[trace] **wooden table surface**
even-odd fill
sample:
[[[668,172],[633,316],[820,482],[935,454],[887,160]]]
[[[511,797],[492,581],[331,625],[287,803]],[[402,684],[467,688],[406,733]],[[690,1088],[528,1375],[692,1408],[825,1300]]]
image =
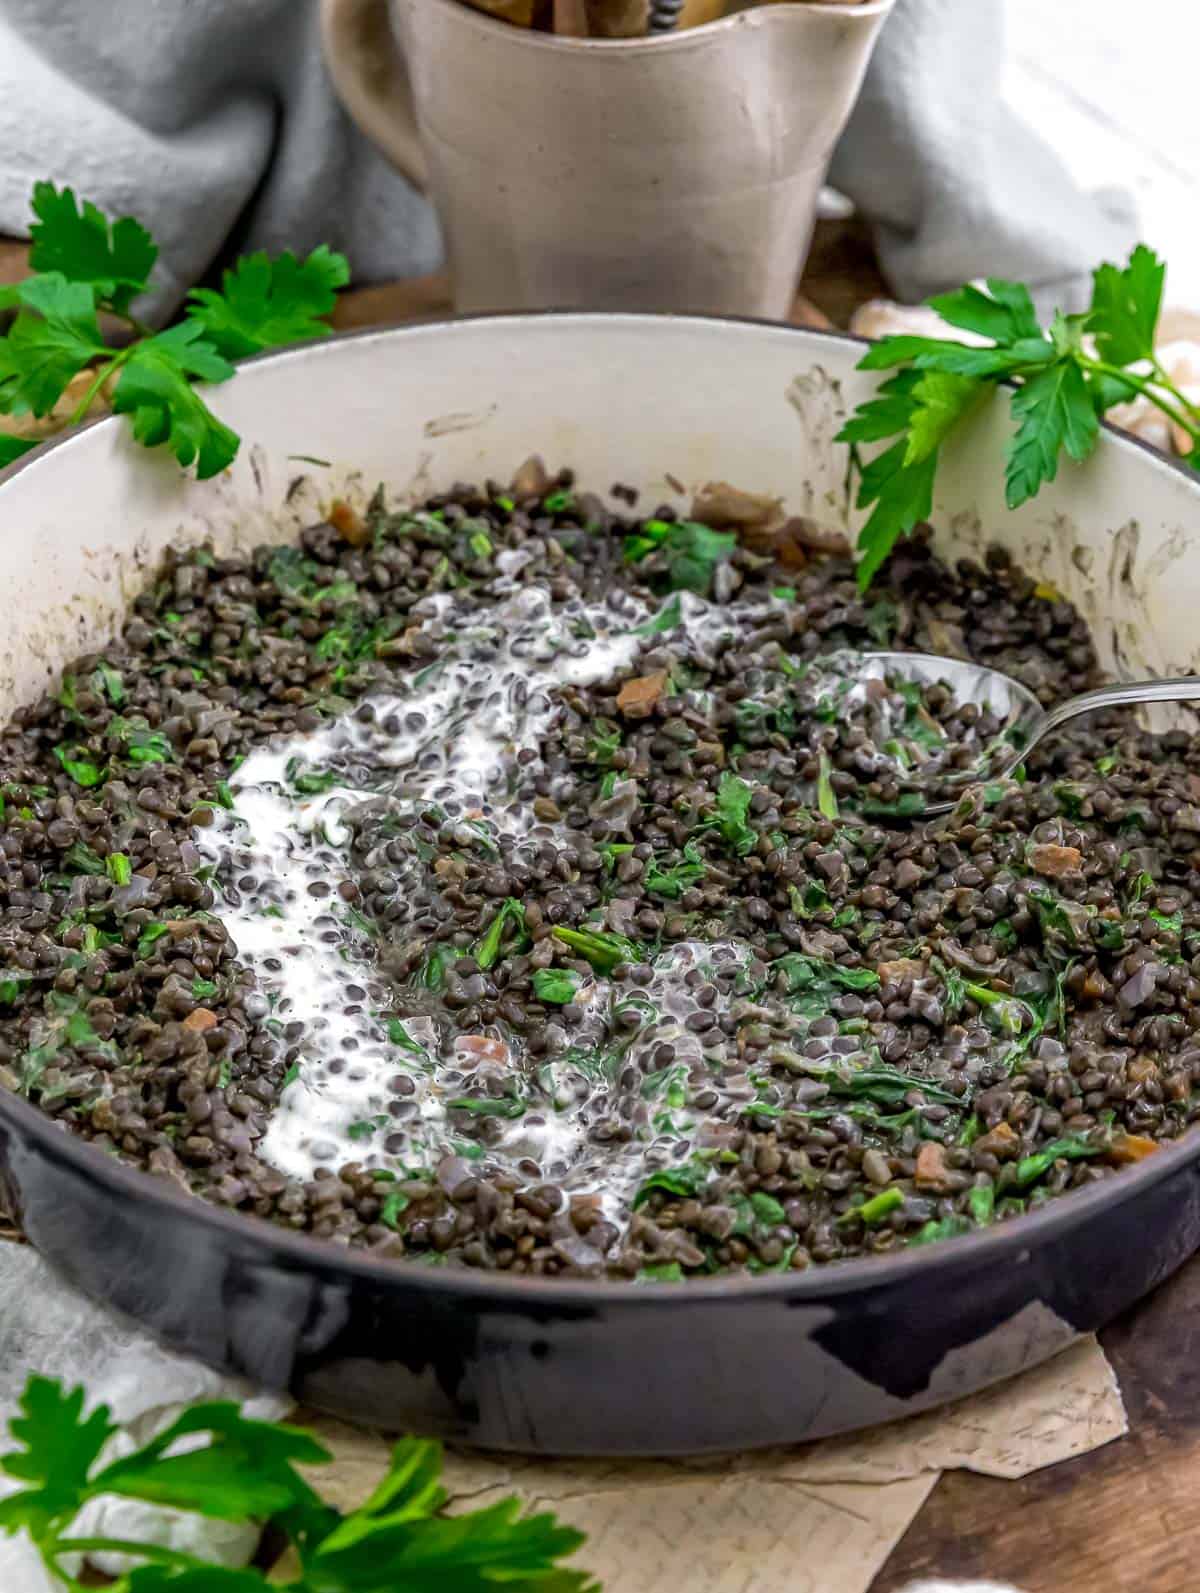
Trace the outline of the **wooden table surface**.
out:
[[[1030,1593],[1194,1593],[1200,1582],[1200,1289],[1200,1256],[1100,1336],[1117,1376],[1132,1429],[1127,1436],[1089,1454],[1015,1481],[986,1478],[963,1471],[947,1472],[874,1583],[871,1593],[896,1593],[912,1579],[934,1575],[1007,1581]]]
[[[1010,1582],[1027,1593],[1194,1593],[1200,1586],[1200,1261],[1199,1256],[1157,1292],[1106,1331],[1100,1339],[1116,1370],[1130,1419],[1130,1435],[1099,1450],[1015,1482],[960,1471],[946,1473],[873,1585],[872,1593],[896,1593],[913,1579],[936,1575]],[[821,223],[792,319],[803,324],[845,326],[854,309],[868,298],[887,295],[867,238],[856,223]],[[344,294],[334,322],[345,329],[441,317],[452,309],[445,277],[434,276]],[[0,253],[0,281],[21,275],[23,261]],[[0,1215],[0,1240],[19,1237]]]

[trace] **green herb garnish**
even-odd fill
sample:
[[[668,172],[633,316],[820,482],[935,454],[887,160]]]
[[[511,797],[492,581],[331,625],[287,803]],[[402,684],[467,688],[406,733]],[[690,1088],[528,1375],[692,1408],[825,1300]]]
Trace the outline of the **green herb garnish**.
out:
[[[106,873],[106,863],[92,849],[82,842],[75,842],[63,854],[63,865],[72,872],[95,876]]]
[[[523,1115],[527,1108],[525,1102],[513,1097],[460,1097],[447,1102],[448,1107],[465,1111],[475,1116],[514,1119]]]
[[[555,926],[552,932],[555,938],[575,951],[602,974],[610,974],[621,963],[639,963],[642,959],[642,950],[637,944],[618,934],[596,930],[578,930]]]
[[[403,1021],[397,1018],[387,1019],[385,1026],[389,1042],[400,1048],[424,1059],[426,1055],[425,1051],[410,1035]]]
[[[354,1141],[359,1142],[369,1139],[380,1130],[388,1125],[389,1119],[385,1116],[380,1115],[369,1119],[355,1121],[349,1124],[346,1131],[349,1138]]]
[[[142,959],[146,959],[152,955],[154,946],[163,937],[170,933],[167,924],[159,922],[151,922],[144,927],[137,943],[137,956]]]
[[[634,629],[632,635],[647,636],[667,632],[676,628],[682,623],[681,600],[677,592],[660,609],[652,618]]]
[[[292,758],[285,771],[285,777],[296,792],[303,795],[316,795],[325,793],[339,784],[343,777],[338,772],[330,770],[302,769],[298,758]]]
[[[970,1146],[983,1131],[983,1126],[977,1114],[972,1113],[964,1122],[956,1137],[957,1143],[964,1146]]]
[[[839,816],[838,801],[832,785],[832,766],[828,753],[822,752],[818,756],[817,807],[824,817],[836,821]]]
[[[824,885],[816,880],[811,880],[801,889],[793,885],[788,888],[789,900],[793,913],[799,918],[808,918],[827,909],[832,909],[832,902]]]
[[[980,1225],[985,1225],[993,1221],[995,1202],[995,1190],[992,1184],[973,1186],[968,1197],[968,1206],[973,1220]]]
[[[132,877],[132,866],[129,858],[125,853],[109,853],[105,864],[108,875],[112,882],[119,887],[128,886]]]
[[[446,965],[453,960],[453,954],[442,947],[437,947],[427,955],[420,974],[420,982],[425,988],[436,991],[443,987]]]
[[[930,300],[931,306],[951,326],[987,338],[987,346],[971,346],[954,340],[905,335],[883,338],[860,360],[860,369],[895,371],[873,398],[861,404],[839,434],[839,439],[857,447],[898,438],[861,468],[858,505],[873,510],[860,533],[859,585],[865,590],[898,540],[931,516],[940,445],[984,396],[1004,384],[1016,426],[1007,449],[1006,494],[1010,509],[1020,506],[1056,477],[1061,454],[1081,462],[1095,449],[1100,415],[1140,395],[1156,406],[1192,440],[1193,449],[1200,444],[1200,408],[1181,391],[1156,358],[1155,340],[1166,267],[1148,247],[1139,244],[1124,268],[1104,264],[1094,272],[1091,306],[1083,315],[1055,315],[1048,329],[1040,326],[1028,288],[1018,283],[990,278],[984,287],[967,286]]]
[[[639,562],[652,554],[665,571],[669,591],[690,590],[702,596],[708,596],[716,566],[733,554],[737,545],[736,538],[696,522],[651,519],[644,522],[636,533],[627,538],[624,545],[624,556],[628,561]]]
[[[235,374],[230,359],[328,332],[324,318],[349,276],[345,259],[321,246],[302,262],[287,252],[273,261],[261,253],[243,259],[223,275],[222,290],[193,289],[182,322],[156,334],[130,313],[133,305],[147,292],[159,250],[147,230],[130,217],[111,222],[89,201],[80,205],[71,189],[40,181],[33,188],[30,263],[33,275],[2,291],[5,306],[17,312],[0,346],[0,412],[48,416],[75,377],[86,372],[92,377],[70,420],[81,422],[104,385],[111,382],[113,410],[131,417],[135,439],[147,446],[167,445],[184,467],[194,462],[201,478],[215,475],[233,461],[240,439],[205,406],[194,383],[222,383]],[[118,349],[104,340],[97,312],[120,319],[133,333]],[[0,441],[0,464],[10,462],[35,443],[5,435]]]
[[[836,987],[848,991],[874,990],[880,986],[879,976],[872,969],[844,967],[796,953],[790,953],[770,964],[773,975],[784,980],[783,993],[788,997]]]
[[[174,761],[174,750],[166,736],[160,732],[152,730],[144,719],[127,719],[119,717],[110,720],[106,733],[119,739],[125,756],[130,763],[141,765]]]
[[[406,1210],[410,1203],[409,1198],[397,1190],[393,1190],[386,1195],[382,1204],[378,1221],[397,1232],[399,1228],[399,1217]]]
[[[838,1225],[844,1225],[858,1220],[867,1226],[876,1225],[903,1205],[904,1197],[900,1189],[892,1187],[883,1190],[860,1205],[852,1207],[836,1219]]]
[[[747,821],[755,789],[735,774],[725,770],[721,775],[718,785],[715,816],[706,822],[714,826],[727,846],[739,856],[746,856],[757,844],[757,833]]]
[[[1047,948],[1052,950],[1063,947],[1073,950],[1080,948],[1080,934],[1083,924],[1095,914],[1096,909],[1065,902],[1044,887],[1032,887],[1028,893],[1029,900],[1033,903]]]
[[[541,1001],[559,1005],[569,1004],[573,999],[580,986],[579,976],[570,970],[558,969],[537,969],[533,975],[532,983],[535,996]]]
[[[656,1191],[676,1199],[695,1198],[701,1194],[712,1176],[710,1167],[705,1162],[691,1162],[680,1166],[662,1169],[652,1174],[638,1189],[633,1200],[633,1209],[638,1210]]]
[[[1017,1187],[1024,1189],[1038,1182],[1060,1159],[1073,1160],[1096,1158],[1104,1153],[1105,1147],[1076,1136],[1055,1140],[1041,1150],[1018,1161],[1015,1170]]]
[[[22,1054],[19,1083],[22,1092],[28,1094],[36,1088],[44,1071],[64,1047],[96,1053],[114,1064],[121,1058],[113,1041],[101,1039],[86,1008],[89,993],[85,990],[67,993],[52,989],[46,995],[44,1009],[36,1021],[33,1037],[35,1042]],[[0,1525],[4,1519],[0,1503]]]
[[[664,867],[657,856],[652,858],[642,874],[642,883],[647,892],[671,900],[678,900],[685,890],[697,884],[706,876],[706,865],[695,842],[689,840],[683,848],[682,861],[672,866]]]
[[[641,1268],[637,1275],[636,1282],[684,1282],[684,1274],[680,1263],[676,1262],[649,1264]]]
[[[1005,1034],[1018,1035],[1026,1028],[1040,1027],[1040,1021],[1034,1009],[1021,999],[1000,994],[980,984],[967,981],[964,985],[964,993],[984,1010],[990,1021]]]
[[[439,1444],[407,1438],[394,1447],[388,1471],[367,1500],[348,1515],[325,1503],[296,1467],[326,1465],[333,1457],[302,1428],[249,1420],[232,1401],[192,1405],[149,1442],[106,1462],[101,1457],[118,1430],[106,1405],[85,1414],[85,1392],[36,1375],[27,1382],[9,1432],[15,1445],[0,1461],[16,1488],[0,1502],[0,1531],[9,1535],[25,1531],[55,1585],[81,1587],[69,1568],[77,1552],[127,1555],[137,1567],[119,1579],[115,1593],[370,1593],[404,1589],[406,1593],[478,1593],[501,1585],[507,1593],[599,1593],[591,1578],[560,1565],[584,1540],[549,1514],[525,1515],[517,1499],[508,1497],[476,1511],[446,1515]],[[268,1522],[295,1553],[296,1567],[280,1576],[266,1570],[229,1568],[147,1539],[80,1534],[74,1520],[89,1501],[116,1496],[227,1522]]]
[[[973,1225],[968,1218],[956,1214],[939,1220],[929,1220],[907,1243],[911,1245],[925,1244],[959,1236],[971,1231]]]
[[[755,1191],[749,1197],[750,1206],[759,1221],[772,1226],[783,1224],[787,1221],[785,1209],[776,1198],[763,1191]]]
[[[80,749],[64,745],[54,747],[54,753],[66,774],[77,784],[85,788],[91,788],[101,784],[105,777],[105,767],[83,754]]]
[[[500,957],[505,928],[510,922],[519,926],[523,933],[525,920],[524,909],[520,901],[508,897],[502,904],[484,935],[476,945],[472,954],[479,968],[485,971],[493,967]]]
[[[124,703],[126,695],[121,674],[111,666],[101,660],[94,673],[94,679],[113,707],[120,708]]]
[[[586,755],[588,761],[600,767],[607,767],[612,761],[613,756],[621,746],[621,729],[613,722],[603,718],[597,718],[592,722],[590,739],[587,744]]]
[[[871,1100],[879,1104],[893,1107],[905,1104],[909,1092],[919,1091],[927,1104],[948,1105],[961,1108],[964,1103],[962,1099],[928,1080],[885,1065],[856,1069],[852,1067],[821,1069],[816,1074],[834,1095]]]

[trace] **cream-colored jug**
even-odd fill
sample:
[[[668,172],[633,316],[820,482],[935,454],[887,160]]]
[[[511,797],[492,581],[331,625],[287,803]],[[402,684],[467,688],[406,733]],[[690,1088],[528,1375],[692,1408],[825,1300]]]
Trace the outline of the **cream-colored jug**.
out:
[[[710,312],[782,318],[788,311],[806,250],[827,161],[857,96],[874,42],[893,0],[848,4],[775,3],[672,34],[637,40],[566,39],[506,24],[455,0],[322,0],[325,49],[338,92],[361,127],[409,179],[431,194],[441,218],[460,311],[578,307]]]

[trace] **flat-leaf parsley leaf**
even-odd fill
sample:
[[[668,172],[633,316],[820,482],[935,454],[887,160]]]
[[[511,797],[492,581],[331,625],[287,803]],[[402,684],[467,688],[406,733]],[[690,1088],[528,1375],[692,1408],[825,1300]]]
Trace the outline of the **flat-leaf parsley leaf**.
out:
[[[135,439],[149,447],[167,446],[181,464],[208,478],[224,469],[236,455],[240,440],[205,404],[194,384],[226,382],[235,372],[228,360],[329,332],[325,319],[349,276],[346,259],[322,245],[302,261],[287,252],[273,260],[261,252],[241,260],[224,274],[222,289],[194,289],[181,322],[157,334],[131,313],[136,300],[147,291],[159,251],[148,231],[131,217],[111,221],[94,204],[48,182],[38,182],[33,190],[30,263],[34,274],[17,285],[0,287],[0,309],[16,311],[6,335],[0,338],[0,414],[48,416],[78,377],[90,378],[69,420],[81,422],[102,390],[110,392],[113,410],[130,416]],[[36,441],[0,432],[0,468],[36,446]],[[106,342],[99,313],[124,321],[132,334],[119,348]]]
[[[25,1530],[55,1584],[80,1587],[68,1568],[78,1552],[126,1555],[135,1565],[117,1584],[128,1593],[268,1593],[272,1587],[298,1593],[369,1593],[386,1587],[412,1593],[483,1593],[502,1584],[508,1593],[599,1593],[591,1577],[560,1564],[583,1544],[583,1536],[548,1513],[527,1514],[515,1497],[451,1516],[445,1513],[448,1496],[441,1483],[442,1451],[436,1442],[407,1438],[393,1448],[389,1469],[368,1499],[346,1514],[325,1503],[297,1467],[326,1465],[333,1457],[311,1434],[298,1427],[250,1420],[231,1402],[193,1405],[151,1441],[106,1464],[100,1458],[117,1429],[104,1405],[84,1416],[84,1389],[65,1391],[57,1381],[35,1376],[27,1383],[10,1430],[15,1447],[0,1457],[0,1468],[17,1487],[0,1501],[0,1534]],[[220,1521],[270,1523],[293,1553],[278,1572],[228,1569],[148,1538],[74,1537],[71,1523],[91,1500],[115,1495]],[[405,1203],[398,1194],[384,1206],[392,1226]]]
[[[1020,507],[1056,476],[1061,453],[1080,463],[1095,449],[1104,410],[1139,396],[1153,403],[1191,443],[1191,458],[1200,463],[1200,406],[1182,392],[1155,356],[1155,343],[1166,269],[1151,249],[1138,244],[1124,267],[1104,263],[1094,272],[1091,307],[1081,316],[1055,315],[1045,329],[1039,323],[1030,292],[1023,284],[994,279],[935,297],[929,304],[948,325],[988,341],[984,346],[910,334],[881,338],[860,361],[861,369],[896,372],[849,417],[838,438],[852,447],[889,443],[860,467],[858,506],[872,511],[860,531],[858,579],[865,591],[897,542],[930,516],[940,447],[989,385],[1007,381],[1016,428],[1008,447],[1005,494],[1010,508]]]

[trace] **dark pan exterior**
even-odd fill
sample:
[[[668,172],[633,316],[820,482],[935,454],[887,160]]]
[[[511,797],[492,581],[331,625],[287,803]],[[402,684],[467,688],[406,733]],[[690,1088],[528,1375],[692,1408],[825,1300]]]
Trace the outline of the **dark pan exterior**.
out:
[[[679,1454],[798,1442],[909,1414],[984,1387],[1043,1360],[1079,1334],[1096,1330],[1164,1279],[1200,1246],[1200,1135],[1166,1148],[1127,1173],[988,1232],[877,1260],[779,1277],[641,1286],[552,1282],[384,1262],[211,1207],[78,1141],[26,1103],[0,1091],[0,1186],[36,1247],[84,1292],[131,1317],[175,1349],[348,1418],[390,1430],[411,1430],[499,1450],[574,1455]]]

